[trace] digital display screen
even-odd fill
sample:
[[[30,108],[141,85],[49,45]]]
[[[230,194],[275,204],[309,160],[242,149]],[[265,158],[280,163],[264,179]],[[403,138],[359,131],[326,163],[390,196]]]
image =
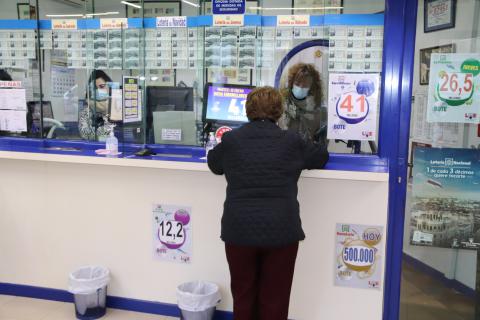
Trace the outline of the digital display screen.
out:
[[[206,108],[206,114],[205,118],[208,120],[232,122],[249,122],[246,113],[246,103],[247,95],[254,89],[250,87],[228,86],[216,85],[208,85],[208,98]]]

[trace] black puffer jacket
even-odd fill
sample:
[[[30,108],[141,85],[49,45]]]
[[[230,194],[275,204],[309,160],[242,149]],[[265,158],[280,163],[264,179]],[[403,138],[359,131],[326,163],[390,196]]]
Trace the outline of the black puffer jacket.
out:
[[[323,168],[329,157],[325,147],[317,146],[305,142],[294,132],[281,130],[274,122],[267,120],[258,120],[246,124],[240,128],[227,133],[223,137],[222,142],[208,153],[208,164],[211,171],[217,175],[225,174],[228,183],[222,221],[221,237],[226,243],[239,245],[268,247],[287,245],[304,239],[305,235],[302,229],[297,198],[298,187],[297,183],[302,170]]]

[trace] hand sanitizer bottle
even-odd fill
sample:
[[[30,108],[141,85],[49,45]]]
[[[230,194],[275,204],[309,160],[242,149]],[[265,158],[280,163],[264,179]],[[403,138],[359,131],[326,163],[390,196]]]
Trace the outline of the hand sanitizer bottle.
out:
[[[106,140],[106,150],[107,150],[109,155],[117,155],[118,153],[118,140],[114,135],[114,126],[112,126],[110,132],[109,136]]]
[[[217,140],[216,140],[214,132],[211,132],[210,131],[208,140],[206,144],[206,156],[208,156],[208,152],[214,148],[217,144]]]

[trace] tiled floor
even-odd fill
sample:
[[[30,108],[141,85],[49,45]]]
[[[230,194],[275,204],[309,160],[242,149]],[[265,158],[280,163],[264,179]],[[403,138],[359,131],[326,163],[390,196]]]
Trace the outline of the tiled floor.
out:
[[[43,300],[0,295],[0,320],[72,320],[76,319],[75,317],[73,304],[69,303],[65,303]],[[175,318],[159,316],[149,314],[139,313],[110,309],[105,317],[101,318],[107,320],[174,320]]]
[[[404,262],[403,267],[401,295],[400,320],[471,320],[475,319],[475,303],[474,299],[468,297],[452,289],[447,287],[437,280],[430,276],[422,272],[417,270],[410,264]]]

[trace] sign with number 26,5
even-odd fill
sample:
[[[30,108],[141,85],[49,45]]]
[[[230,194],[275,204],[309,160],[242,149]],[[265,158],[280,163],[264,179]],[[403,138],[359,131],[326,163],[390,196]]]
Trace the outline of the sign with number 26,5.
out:
[[[480,123],[480,98],[478,94],[480,86],[480,55],[476,54],[441,54],[435,53],[431,55],[430,76],[430,82],[428,97],[428,105],[427,122]]]
[[[377,111],[379,87],[379,74],[330,74],[329,84],[328,121],[328,139],[356,140],[375,140],[377,132]]]

